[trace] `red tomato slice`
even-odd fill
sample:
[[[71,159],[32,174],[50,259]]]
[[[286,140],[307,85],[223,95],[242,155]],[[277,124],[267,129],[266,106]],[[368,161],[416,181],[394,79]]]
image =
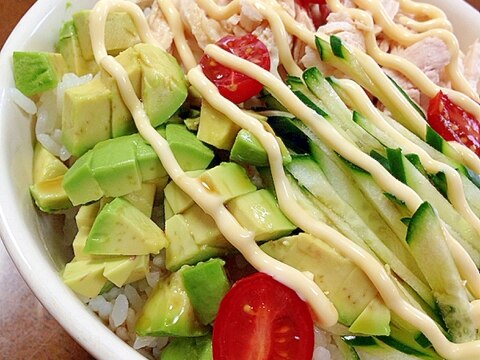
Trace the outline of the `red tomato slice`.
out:
[[[217,87],[220,93],[225,97],[235,103],[241,103],[258,94],[262,90],[263,85],[257,81],[241,73],[235,71],[218,63],[206,54],[200,59],[200,64],[204,73]],[[270,70],[270,57],[267,47],[251,33],[240,37],[228,35],[217,41],[217,45],[235,55],[252,62],[267,70]]]
[[[294,291],[275,280],[270,276],[263,273],[257,273],[237,281],[222,301],[213,327],[213,354],[214,360],[278,360],[282,359],[311,360],[313,355],[314,345],[314,330],[312,317],[308,306]]]
[[[432,128],[442,136],[445,140],[449,141],[454,140],[465,145],[480,156],[480,125],[477,119],[471,114],[467,112],[462,108],[452,102],[448,97],[440,91],[435,97],[430,100],[427,114],[428,122]]]
[[[330,10],[327,5],[326,0],[297,0],[299,5],[306,9],[314,24],[315,28],[317,28],[322,25],[323,25],[327,22],[327,18],[330,13]]]

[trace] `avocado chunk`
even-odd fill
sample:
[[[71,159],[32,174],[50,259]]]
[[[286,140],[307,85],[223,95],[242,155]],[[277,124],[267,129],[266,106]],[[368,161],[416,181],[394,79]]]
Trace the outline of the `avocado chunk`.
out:
[[[205,262],[201,262],[192,267],[186,267],[182,273],[185,289],[189,297],[195,311],[201,323],[206,324],[212,323],[217,315],[220,303],[230,288],[230,284],[224,268],[225,262],[217,258]]]
[[[33,166],[33,182],[36,183],[63,175],[67,172],[68,168],[56,157],[42,146],[39,142],[36,142],[34,149]]]
[[[102,71],[102,81],[104,82],[111,92],[111,119],[112,137],[116,138],[117,137],[135,133],[137,130],[132,116],[129,110],[125,104],[120,93],[116,80],[109,75],[106,71]],[[141,87],[142,71],[138,57],[137,51],[133,48],[129,48],[122,52],[115,58],[125,70],[133,87],[137,97],[141,97]]]
[[[142,69],[142,98],[145,110],[150,120],[152,126],[156,127],[164,123],[174,114],[187,98],[188,90],[186,79],[182,69],[175,58],[160,48],[147,44],[138,44],[133,48],[138,52],[140,62]]]
[[[93,174],[91,167],[91,163],[93,151],[91,150],[77,160],[67,172],[64,177],[63,183],[63,187],[73,205],[77,205],[86,203],[100,199],[103,195],[103,192]]]
[[[302,233],[296,235],[265,243],[260,247],[269,255],[301,271],[307,271],[313,274],[315,283],[324,291],[339,313],[339,322],[349,327],[358,317],[376,296],[378,292],[376,288],[363,271],[351,261],[340,254],[334,249],[322,241],[308,234]]]
[[[204,172],[199,177],[200,181],[211,191],[221,195],[224,201],[225,202],[242,195],[256,191],[256,186],[251,181],[243,167],[235,163],[228,162],[224,162],[219,165]]]
[[[168,202],[173,214],[177,214],[182,213],[195,203],[194,202],[193,199],[187,194],[174,182],[170,181],[167,185],[164,190],[165,201]]]
[[[222,113],[215,109],[204,100],[202,103],[199,126],[197,136],[200,140],[219,149],[230,150],[235,140],[235,138],[240,129],[240,127]]]
[[[184,218],[187,223],[195,243],[200,246],[206,245],[215,247],[228,249],[231,248],[230,244],[224,237],[218,228],[213,218],[207,214],[196,204],[194,204],[183,213]]]
[[[38,182],[32,185],[30,189],[31,194],[37,206],[41,210],[48,213],[60,210],[71,208],[72,204],[62,185],[64,177],[65,176],[61,175],[60,176],[50,179]]]
[[[167,245],[167,240],[163,232],[157,225],[134,206],[127,201],[116,197],[113,201],[104,206],[97,216],[87,239],[85,246],[85,253],[95,255],[137,255],[158,254],[160,250]]]
[[[172,209],[168,201],[168,200],[165,199],[164,202],[164,218],[166,222],[169,218],[170,218],[175,215],[175,214]]]
[[[65,284],[78,294],[91,298],[97,296],[107,282],[107,279],[103,276],[104,266],[104,262],[101,260],[82,260],[68,263],[65,268],[62,276]]]
[[[269,166],[267,153],[259,141],[247,130],[243,129],[238,132],[231,150],[230,160],[242,164],[249,164],[255,166]],[[285,164],[291,161],[291,157],[287,149],[280,138],[276,137],[279,144],[282,155],[283,163]]]
[[[369,335],[382,335],[386,336],[390,335],[390,311],[378,296],[372,300],[357,318],[350,327],[349,330],[353,333]]]
[[[95,202],[88,205],[81,206],[75,218],[76,220],[78,231],[74,239],[72,244],[75,257],[75,260],[87,260],[92,258],[92,256],[84,252],[85,244],[89,233],[97,215],[100,209],[100,202]]]
[[[136,149],[134,143],[122,137],[108,140],[99,143],[94,147],[91,163],[91,169],[94,177],[97,181],[105,196],[115,197],[124,195],[141,189],[141,174],[137,164],[135,153]]]
[[[137,208],[145,215],[149,218],[151,218],[154,201],[157,188],[156,184],[150,183],[142,183],[140,190],[136,191],[127,194],[122,198],[128,201]]]
[[[94,60],[90,60],[88,61],[83,58],[81,51],[77,32],[73,20],[65,23],[61,29],[60,32],[59,40],[56,47],[58,52],[62,55],[66,63],[69,72],[72,72],[79,76],[82,76],[88,74],[94,74],[98,72],[98,68]]]
[[[143,279],[149,272],[149,255],[141,255],[139,256],[129,256],[131,257],[119,256],[111,257],[105,260],[105,263],[103,275],[106,278],[118,287],[121,287],[126,284]]]
[[[193,337],[205,335],[208,331],[208,327],[200,323],[196,316],[189,298],[184,287],[183,280],[182,269],[160,280],[149,296],[140,314],[135,327],[137,334],[144,336],[182,336]]]
[[[167,173],[153,148],[138,134],[133,134],[135,135],[131,135],[132,141],[134,141],[136,145],[136,156],[142,179],[143,182],[154,181],[160,178],[164,178],[167,174]]]
[[[126,49],[140,42],[134,22],[128,13],[114,11],[109,14],[106,21],[105,30],[105,44],[108,54],[114,56]],[[73,21],[78,34],[79,42],[82,54],[85,60],[91,60],[95,58],[91,44],[91,39],[89,25],[90,10],[84,10],[73,14]]]
[[[213,360],[213,351],[211,334],[199,337],[180,337],[172,338],[166,347],[162,350],[160,358],[162,360]]]
[[[15,83],[17,88],[26,96],[32,96],[46,91],[55,88],[61,80],[62,76],[66,72],[67,68],[66,64],[61,54],[44,52],[13,52],[13,66]]]
[[[247,229],[254,232],[256,241],[261,241],[278,238],[287,235],[297,228],[289,221],[281,211],[276,200],[270,191],[262,189],[239,196],[229,201],[226,205],[229,210],[241,225]]]
[[[206,169],[214,157],[213,151],[204,144],[192,133],[183,125],[179,124],[168,124],[166,127],[166,138],[176,159],[184,171]]]
[[[111,92],[100,79],[100,77],[97,77],[92,80],[82,85],[67,89],[65,92],[62,114],[62,138],[66,147],[71,154],[77,156],[81,156],[99,142],[111,138]]]
[[[193,234],[184,216],[180,214],[178,214],[171,217],[166,221],[165,228],[165,233],[170,245],[166,248],[166,268],[171,271],[176,271],[183,265],[192,265],[210,258],[226,254],[227,251],[224,249],[203,244],[204,245],[198,245],[195,241]]]

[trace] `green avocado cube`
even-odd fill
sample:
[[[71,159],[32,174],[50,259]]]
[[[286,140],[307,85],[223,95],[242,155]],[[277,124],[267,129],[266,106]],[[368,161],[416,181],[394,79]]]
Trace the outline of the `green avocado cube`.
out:
[[[93,59],[88,61],[83,58],[81,51],[77,32],[73,21],[67,21],[60,30],[59,40],[56,47],[58,52],[61,53],[66,63],[68,70],[79,76],[87,74],[94,74],[98,72],[98,67]]]
[[[174,214],[182,213],[195,203],[194,202],[193,199],[187,194],[174,182],[170,181],[167,185],[164,190],[164,194],[165,198]]]
[[[169,245],[166,250],[166,268],[171,271],[175,271],[184,265],[192,265],[210,258],[226,254],[226,250],[221,248],[214,247],[206,245],[198,245],[195,240],[187,222],[183,215],[178,214],[169,218],[165,224],[165,233],[169,243]]]
[[[93,174],[91,167],[91,162],[93,153],[92,149],[78,159],[66,173],[62,185],[73,205],[83,204],[100,199],[103,195],[103,192]]]
[[[189,297],[195,311],[200,321],[205,325],[213,322],[218,312],[220,303],[230,288],[230,284],[224,268],[225,262],[217,258],[205,262],[201,262],[192,267],[186,267],[182,273],[185,289]]]
[[[162,360],[213,360],[212,338],[210,334],[205,336],[197,337],[176,337],[171,339],[166,347],[162,350],[160,358]]]
[[[196,244],[201,247],[206,245],[209,246],[228,249],[232,247],[230,244],[225,238],[218,228],[213,218],[202,210],[197,204],[194,204],[183,213],[184,218],[187,223],[193,238]]]
[[[156,127],[164,123],[177,111],[187,98],[188,93],[188,89],[185,75],[177,61],[173,56],[160,48],[149,44],[138,44],[133,48],[138,52],[142,71],[142,98],[145,110],[150,120],[152,126]]]
[[[87,239],[84,250],[87,254],[96,255],[139,255],[156,254],[167,245],[167,240],[162,230],[150,219],[134,206],[127,201],[120,198],[116,198],[104,206],[97,216]]]
[[[126,138],[120,138],[110,139],[97,144],[94,149],[91,164],[92,173],[103,191],[105,196],[115,197],[124,195],[134,191],[140,191],[142,182],[141,175],[137,162],[135,154],[136,150],[135,144]]]
[[[204,144],[192,133],[183,125],[179,124],[168,124],[166,127],[166,138],[176,159],[184,171],[206,169],[214,157],[213,151]]]
[[[65,176],[61,175],[57,177],[35,183],[30,187],[30,191],[35,203],[38,207],[41,210],[48,213],[71,208],[72,204],[62,185],[64,177]]]
[[[281,211],[276,200],[270,191],[262,189],[239,196],[229,201],[226,205],[229,210],[241,225],[247,229],[254,232],[256,241],[260,241],[274,239],[287,235],[297,228],[289,221]]]
[[[123,196],[123,198],[139,209],[144,214],[150,219],[152,213],[155,196],[157,188],[157,185],[152,183],[142,183],[139,191],[134,191]]]
[[[136,146],[136,157],[141,174],[142,181],[145,182],[152,181],[160,178],[164,178],[167,174],[162,164],[153,148],[138,134],[130,135]]]
[[[124,285],[144,278],[149,272],[149,255],[142,255],[140,256],[117,256],[106,259],[103,276],[113,283],[118,287],[122,287]]]
[[[137,33],[136,27],[132,19],[128,13],[124,12],[115,11],[108,14],[105,27],[105,44],[108,54],[114,56],[126,49],[140,42],[140,39]],[[89,26],[89,17],[92,11],[88,10],[83,10],[73,14],[73,21],[78,34],[79,43],[84,59],[89,60],[95,59],[91,43],[91,38]]]
[[[76,220],[78,231],[74,239],[72,245],[74,254],[76,260],[87,260],[92,258],[92,256],[84,252],[85,244],[89,233],[97,215],[99,211],[100,207],[100,203],[98,201],[88,205],[81,206],[75,218]]]
[[[97,77],[92,80],[82,85],[67,89],[65,92],[62,114],[62,138],[66,147],[71,154],[77,156],[81,156],[99,142],[111,138],[111,92],[100,79],[100,77]]]
[[[215,109],[205,101],[202,101],[199,126],[197,134],[198,139],[219,149],[230,150],[235,140],[237,134],[241,128],[226,116]]]
[[[68,169],[65,164],[56,157],[42,146],[39,142],[37,142],[34,149],[33,164],[33,182],[36,183],[57,177],[65,174]]]
[[[46,91],[55,88],[60,81],[63,75],[67,70],[67,66],[61,54],[44,52],[13,52],[13,65],[15,84],[18,89],[26,96],[32,96]]]
[[[168,201],[168,200],[165,199],[164,202],[164,217],[166,222],[169,218],[170,218],[175,215],[175,214],[172,209]]]
[[[65,284],[78,294],[87,297],[92,298],[97,296],[107,282],[107,279],[103,276],[104,264],[103,260],[82,260],[68,263],[63,272],[62,277]]]
[[[193,337],[205,335],[209,331],[208,327],[200,323],[193,309],[192,305],[184,287],[182,273],[182,269],[160,280],[157,285],[150,294],[142,310],[139,315],[135,328],[138,335],[143,336],[180,336]]]
[[[349,329],[352,333],[369,335],[384,336],[390,336],[390,323],[391,317],[390,310],[378,296],[374,298],[356,319],[350,327]]]
[[[228,162],[224,162],[219,165],[206,171],[199,176],[200,181],[207,186],[210,191],[220,194],[224,200],[225,203],[238,196],[243,195],[256,190],[256,186],[251,181],[243,167],[235,163]]]

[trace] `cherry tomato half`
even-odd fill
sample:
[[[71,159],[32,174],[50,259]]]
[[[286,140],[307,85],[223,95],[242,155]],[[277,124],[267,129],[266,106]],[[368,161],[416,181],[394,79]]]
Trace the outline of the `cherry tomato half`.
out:
[[[308,13],[313,22],[316,29],[320,26],[325,24],[327,22],[327,18],[330,13],[330,10],[325,0],[297,0],[298,4],[304,8]]]
[[[262,84],[255,80],[220,64],[204,53],[200,61],[200,64],[204,73],[217,87],[220,93],[225,97],[235,103],[241,103],[258,94],[263,88]],[[217,41],[217,45],[233,54],[249,61],[267,70],[270,70],[270,58],[268,50],[264,43],[260,41],[257,37],[251,34],[247,34],[243,36],[238,36],[228,35]]]
[[[263,273],[257,273],[237,281],[221,302],[220,308],[213,329],[213,354],[214,360],[283,360],[287,359],[302,360],[312,360],[314,345],[314,332],[313,321],[308,306],[294,291]]]
[[[480,156],[480,125],[478,120],[471,114],[467,112],[462,108],[452,102],[445,94],[440,91],[435,97],[430,100],[427,115],[429,125],[446,140],[449,141],[454,140],[465,145]]]

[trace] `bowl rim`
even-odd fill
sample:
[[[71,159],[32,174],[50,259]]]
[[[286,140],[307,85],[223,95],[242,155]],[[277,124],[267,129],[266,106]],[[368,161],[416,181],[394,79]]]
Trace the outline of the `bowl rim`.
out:
[[[37,243],[36,247],[27,249],[22,240],[22,236],[33,236],[25,228],[25,220],[15,214],[22,215],[19,205],[15,203],[14,178],[6,171],[0,171],[0,183],[2,187],[0,194],[0,237],[20,274],[38,299],[47,310],[76,341],[92,355],[99,359],[119,359],[140,360],[145,358],[119,338],[98,319],[61,280],[48,254],[48,250],[42,247],[37,240],[32,237],[32,241]],[[4,105],[7,100],[7,88],[12,87],[11,55],[15,50],[19,50],[18,44],[22,44],[22,39],[28,38],[35,33],[41,23],[57,8],[66,4],[67,0],[37,0],[22,18],[9,36],[0,53],[0,120],[4,118]],[[426,0],[450,11],[463,12],[470,19],[480,20],[480,13],[463,0]],[[0,151],[0,169],[7,170],[9,161],[4,152]],[[4,134],[0,122],[0,147],[3,146],[2,138]],[[467,14],[468,10],[475,14]]]

